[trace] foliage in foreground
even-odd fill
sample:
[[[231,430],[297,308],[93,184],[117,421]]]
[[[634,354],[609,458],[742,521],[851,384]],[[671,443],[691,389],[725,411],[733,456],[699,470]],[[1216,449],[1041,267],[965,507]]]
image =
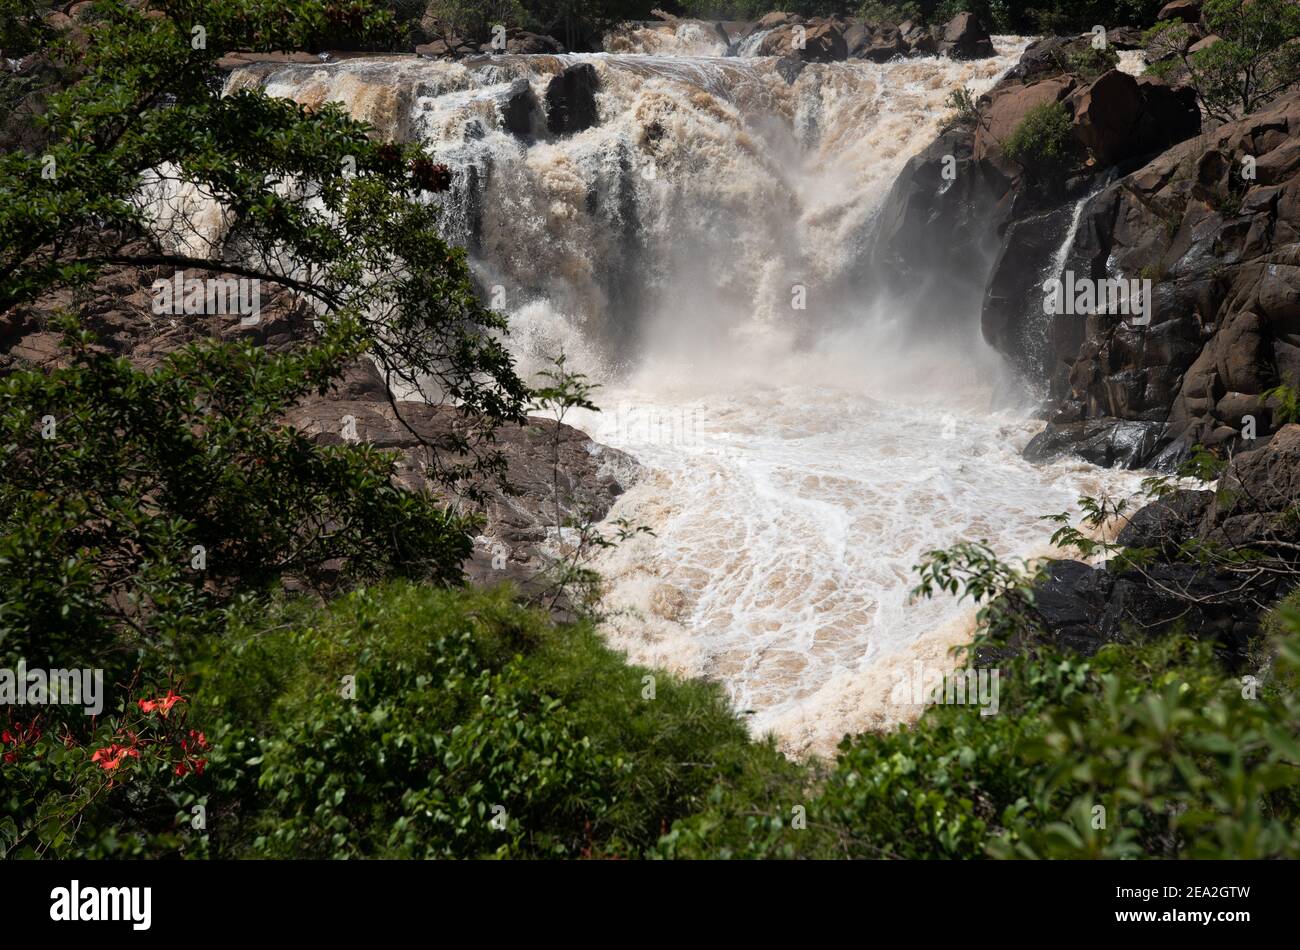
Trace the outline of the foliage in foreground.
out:
[[[356,592],[323,608],[291,600],[272,613],[240,621],[189,672],[185,727],[205,736],[203,774],[175,774],[174,756],[120,757],[109,786],[88,748],[13,744],[14,761],[0,764],[6,791],[23,768],[23,788],[39,799],[38,776],[62,769],[43,790],[72,789],[83,802],[78,835],[40,852],[59,855],[160,854],[231,857],[691,857],[1052,858],[1300,856],[1298,816],[1300,603],[1287,604],[1270,619],[1276,652],[1251,681],[1230,676],[1217,664],[1210,645],[1179,634],[1154,643],[1109,646],[1090,659],[1044,652],[1011,660],[1002,671],[1000,711],[987,717],[972,705],[940,705],[892,733],[845,737],[836,764],[790,762],[767,740],[751,740],[715,684],[681,680],[626,664],[589,625],[560,626],[511,602],[508,590],[477,592],[399,583]],[[15,826],[7,834],[40,846],[43,832]]]
[[[158,775],[147,761],[130,758],[115,773],[117,786],[87,810],[80,840],[51,854],[171,854],[223,857],[465,857],[637,856],[645,853],[676,819],[700,810],[716,783],[758,800],[801,785],[804,773],[767,743],[753,743],[714,685],[680,680],[627,665],[586,625],[562,628],[512,602],[509,592],[442,591],[420,585],[400,584],[356,592],[322,609],[300,599],[267,616],[236,625],[192,671],[188,727],[202,731],[209,746],[203,775]],[[175,809],[131,812],[124,802],[173,802]],[[195,806],[204,809],[205,829],[192,828]],[[15,765],[3,765],[6,789],[10,770],[34,755],[25,749]]]

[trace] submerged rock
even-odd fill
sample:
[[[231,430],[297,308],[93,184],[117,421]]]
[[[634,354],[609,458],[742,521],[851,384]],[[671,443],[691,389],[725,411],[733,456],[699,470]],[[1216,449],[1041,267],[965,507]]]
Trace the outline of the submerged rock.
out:
[[[788,85],[793,85],[807,64],[804,60],[787,56],[779,58],[775,65],[775,69]]]

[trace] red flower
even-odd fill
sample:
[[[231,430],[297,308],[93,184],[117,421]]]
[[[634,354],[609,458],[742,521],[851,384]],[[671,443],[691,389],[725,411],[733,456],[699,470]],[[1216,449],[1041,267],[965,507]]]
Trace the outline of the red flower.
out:
[[[143,699],[137,702],[139,707],[144,713],[160,712],[162,716],[166,717],[176,703],[188,701],[170,689],[165,697],[154,699]]]
[[[99,764],[104,771],[116,771],[126,758],[131,757],[139,758],[139,752],[135,749],[115,743],[105,748],[97,750],[92,754],[91,761]]]
[[[16,723],[11,720],[11,728],[0,732],[0,746],[13,746],[13,748],[5,751],[2,758],[5,763],[13,763],[19,759],[19,752],[22,747],[33,743],[41,737],[41,731],[35,719],[25,727],[22,723]]]
[[[189,730],[188,737],[181,739],[182,758],[177,764],[174,771],[176,776],[183,776],[191,771],[198,775],[202,775],[206,765],[206,759],[195,756],[195,752],[207,749],[209,745],[204,734],[196,730]]]

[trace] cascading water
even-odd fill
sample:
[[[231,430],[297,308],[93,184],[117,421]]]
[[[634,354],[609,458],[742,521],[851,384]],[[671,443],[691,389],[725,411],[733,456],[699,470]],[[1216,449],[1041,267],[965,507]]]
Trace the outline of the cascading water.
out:
[[[609,638],[635,660],[721,681],[758,731],[775,730],[791,752],[829,752],[844,732],[888,725],[920,711],[890,699],[897,674],[951,665],[945,651],[970,636],[970,611],[947,599],[910,605],[913,569],[925,550],[984,537],[1003,555],[1043,554],[1040,515],[1072,508],[1078,496],[1131,485],[1132,476],[1067,461],[1035,469],[1018,456],[1037,426],[1023,417],[987,411],[1001,364],[978,336],[978,300],[923,339],[909,332],[910,315],[875,302],[863,258],[874,215],[903,164],[936,135],[950,90],[965,84],[979,94],[1016,60],[1026,41],[998,37],[996,58],[966,63],[935,58],[809,65],[789,84],[771,58],[717,56],[723,44],[705,30],[646,30],[623,34],[612,55],[499,57],[475,65],[389,57],[237,74],[230,79],[307,103],[337,100],[390,136],[416,140],[455,171],[456,186],[445,207],[448,235],[470,246],[476,277],[509,313],[521,368],[532,372],[558,351],[601,381],[604,412],[574,420],[597,440],[628,451],[645,465],[645,475],[612,512],[655,530],[605,555],[597,566],[608,578]],[[599,79],[598,124],[570,136],[551,135],[538,105],[554,75],[575,63],[591,63]],[[506,130],[506,113],[522,104],[533,111],[525,129]]]

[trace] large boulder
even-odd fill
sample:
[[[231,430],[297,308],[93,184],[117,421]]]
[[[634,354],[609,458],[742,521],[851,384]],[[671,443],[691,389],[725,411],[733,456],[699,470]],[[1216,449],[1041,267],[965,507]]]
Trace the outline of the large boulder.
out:
[[[878,214],[874,240],[869,255],[874,285],[903,300],[917,321],[931,320],[938,324],[951,314],[969,313],[970,301],[980,299],[998,247],[998,226],[1006,211],[1005,203],[1012,182],[989,163],[974,160],[971,129],[958,124],[944,131],[937,139],[910,160],[896,178]]]
[[[458,59],[475,55],[479,52],[478,46],[469,39],[456,35],[448,35],[439,37],[435,37],[426,43],[416,45],[414,50],[417,55],[427,58],[443,58]]]
[[[1076,135],[1102,165],[1111,165],[1131,153],[1133,132],[1137,125],[1141,107],[1141,98],[1136,79],[1127,73],[1115,69],[1106,72],[1083,90],[1076,101],[1074,111],[1074,130]]]
[[[1129,158],[1162,150],[1200,132],[1200,114],[1194,91],[1186,87],[1174,88],[1145,76],[1139,79],[1117,69],[1106,72],[1073,97],[1074,131],[1076,136],[1091,152],[1101,166],[1110,166]]]
[[[860,52],[860,58],[873,62],[880,63],[886,62],[897,56],[904,55],[910,50],[897,29],[882,29],[874,35],[866,49]]]
[[[905,21],[898,29],[910,53],[914,55],[936,55],[938,48],[937,43],[933,35],[922,24]]]
[[[551,55],[565,52],[563,45],[552,37],[519,30],[507,31],[505,49],[499,51],[490,41],[480,45],[479,50],[484,53],[503,52],[516,55]]]
[[[992,57],[995,53],[989,33],[980,23],[977,17],[971,13],[960,13],[945,24],[940,32],[937,45],[939,54],[954,59],[966,60]]]
[[[548,127],[551,133],[559,135],[580,132],[597,124],[598,118],[596,95],[599,89],[599,77],[594,67],[589,63],[581,63],[567,67],[548,84],[545,100]]]
[[[1196,24],[1201,18],[1201,5],[1200,0],[1172,0],[1158,10],[1156,18],[1159,21],[1180,20],[1184,22]]]
[[[1048,462],[1066,455],[1073,455],[1100,467],[1137,467],[1165,444],[1165,426],[1160,423],[1133,421],[1116,422],[1093,420],[1085,420],[1050,426],[1029,442],[1023,453],[1026,459],[1033,462]]]
[[[1116,543],[1126,547],[1153,549],[1166,558],[1177,556],[1180,545],[1198,536],[1202,524],[1214,498],[1214,492],[1209,490],[1177,489],[1143,506],[1132,515],[1116,537]]]
[[[810,21],[805,24],[790,24],[776,28],[763,39],[758,50],[760,56],[792,57],[811,62],[829,62],[842,61],[847,57],[848,49],[842,31],[833,21]]]
[[[1203,538],[1226,544],[1251,546],[1263,550],[1273,549],[1291,560],[1300,560],[1292,549],[1300,539],[1300,520],[1294,516],[1300,501],[1300,425],[1290,424],[1281,428],[1264,448],[1234,457],[1220,481],[1219,490],[1211,500],[1201,533]]]
[[[846,57],[851,58],[857,58],[871,46],[873,35],[872,31],[863,23],[852,23],[843,32],[846,49]]]

